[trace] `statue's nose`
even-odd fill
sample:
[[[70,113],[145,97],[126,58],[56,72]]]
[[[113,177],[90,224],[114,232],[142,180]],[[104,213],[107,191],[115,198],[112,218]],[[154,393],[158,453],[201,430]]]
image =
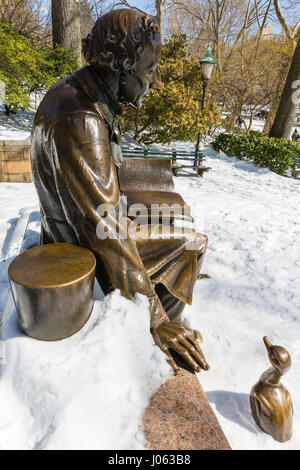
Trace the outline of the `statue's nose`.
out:
[[[159,70],[157,70],[153,73],[152,78],[152,80],[150,84],[150,88],[160,91],[163,89],[163,83],[161,80],[161,74]]]

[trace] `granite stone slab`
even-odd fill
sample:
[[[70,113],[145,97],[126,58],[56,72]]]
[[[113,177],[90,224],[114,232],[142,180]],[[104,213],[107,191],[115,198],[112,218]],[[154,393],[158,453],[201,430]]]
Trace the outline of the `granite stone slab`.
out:
[[[152,397],[143,417],[143,426],[148,448],[152,450],[232,450],[202,388],[195,374],[181,368],[181,373],[177,376],[171,378],[161,386]]]

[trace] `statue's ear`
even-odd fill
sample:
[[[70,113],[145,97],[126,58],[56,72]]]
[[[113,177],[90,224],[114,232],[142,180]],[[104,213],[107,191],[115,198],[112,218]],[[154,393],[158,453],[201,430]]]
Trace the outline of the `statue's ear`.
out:
[[[84,52],[84,56],[88,63],[92,61],[92,49],[91,42],[92,34],[90,34],[85,38],[81,39],[83,54]]]

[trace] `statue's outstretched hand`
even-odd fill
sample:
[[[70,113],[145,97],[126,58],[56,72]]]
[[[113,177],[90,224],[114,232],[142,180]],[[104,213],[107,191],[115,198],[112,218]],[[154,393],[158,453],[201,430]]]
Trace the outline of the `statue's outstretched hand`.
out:
[[[208,370],[210,368],[206,361],[206,360],[199,345],[199,341],[194,338],[192,330],[188,329],[182,322],[175,322],[165,321],[152,329],[152,334],[156,343],[167,356],[170,364],[173,368],[176,375],[179,373],[179,369],[171,354],[170,350],[176,351],[190,366],[195,372],[200,372],[201,369]]]

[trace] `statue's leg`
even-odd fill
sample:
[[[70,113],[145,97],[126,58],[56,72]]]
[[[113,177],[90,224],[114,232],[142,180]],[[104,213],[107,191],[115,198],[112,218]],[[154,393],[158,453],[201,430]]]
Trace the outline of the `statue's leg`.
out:
[[[182,301],[170,293],[164,285],[160,283],[155,286],[155,289],[166,312],[168,316],[171,321],[181,321],[181,314],[186,304]]]
[[[186,303],[191,304],[192,300],[192,294],[195,282],[198,278],[202,266],[207,244],[207,237],[190,229],[183,230],[175,227],[170,227],[170,232],[164,232],[165,228],[160,226],[146,225],[132,235],[136,241],[138,250],[151,279],[155,286],[156,291],[171,321],[180,321],[180,316],[184,308]]]
[[[50,244],[54,242],[53,241],[50,236],[45,229],[43,225],[41,225],[40,245]]]
[[[201,271],[207,246],[208,242],[208,238],[204,235],[200,234],[197,233],[196,235],[201,238],[205,237],[205,247],[198,251],[197,266],[197,274],[196,278],[197,280],[199,276]]]

